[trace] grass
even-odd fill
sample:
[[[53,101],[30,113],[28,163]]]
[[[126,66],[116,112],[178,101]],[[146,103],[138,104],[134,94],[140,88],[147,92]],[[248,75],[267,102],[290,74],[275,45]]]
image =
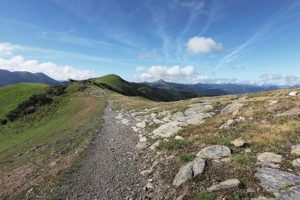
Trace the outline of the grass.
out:
[[[200,192],[198,196],[198,200],[215,200],[216,198],[215,194],[203,191],[201,192]]]
[[[237,164],[242,165],[246,165],[250,163],[251,161],[252,163],[251,155],[248,153],[241,153],[243,154],[238,154],[233,157],[233,161]]]
[[[182,140],[174,140],[166,141],[162,141],[157,148],[158,149],[160,150],[161,149],[174,150],[183,148],[188,146],[191,145],[191,142],[184,139]]]
[[[7,113],[13,109],[17,107],[17,105],[25,100],[26,100],[31,96],[42,92],[45,91],[48,86],[46,84],[28,83],[21,83],[12,85],[8,86],[2,87],[0,89],[0,118],[3,118],[5,115]]]
[[[42,193],[52,187],[59,174],[70,167],[73,162],[84,149],[89,142],[91,138],[100,128],[99,118],[105,105],[105,100],[95,98],[84,92],[76,92],[79,86],[75,83],[67,88],[67,93],[54,99],[54,103],[41,107],[34,113],[18,120],[1,127],[0,132],[0,176],[7,177],[11,177],[6,180],[4,185],[0,184],[0,198],[16,198],[30,188],[35,187],[34,191]],[[21,177],[24,176],[24,181]]]
[[[181,154],[180,155],[180,159],[185,162],[189,162],[194,160],[196,156],[194,154],[190,153],[183,153]]]

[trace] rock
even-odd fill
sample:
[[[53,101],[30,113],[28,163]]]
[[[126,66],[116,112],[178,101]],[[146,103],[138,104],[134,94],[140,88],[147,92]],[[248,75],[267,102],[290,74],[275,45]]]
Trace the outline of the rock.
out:
[[[276,200],[300,200],[300,186],[294,186],[296,187],[291,187],[285,190],[279,192],[279,194],[275,194],[276,196]]]
[[[223,109],[221,111],[222,114],[237,114],[239,110],[243,107],[243,104],[241,102],[246,99],[246,97],[242,97],[236,100],[232,101],[232,103],[228,105]]]
[[[198,175],[203,173],[206,165],[206,161],[200,158],[195,158],[192,164],[192,166],[193,176],[196,177]]]
[[[183,140],[185,139],[181,136],[175,136],[175,140]]]
[[[220,183],[213,185],[206,190],[209,192],[211,192],[216,191],[229,189],[237,187],[242,183],[237,179],[230,179],[225,181],[224,181]]]
[[[178,187],[179,186],[181,185],[193,177],[193,172],[191,166],[192,163],[191,162],[181,167],[175,177],[173,181],[173,185]]]
[[[184,114],[187,116],[191,115],[196,114],[202,113],[210,110],[213,109],[213,106],[209,104],[199,103],[200,104],[196,104],[190,105],[190,108],[186,109],[188,110],[185,110]]]
[[[260,168],[255,175],[255,176],[260,182],[260,186],[264,188],[266,190],[270,192],[277,192],[280,190],[284,189],[288,186],[300,185],[300,176],[299,176],[286,172],[277,169],[269,168]]]
[[[298,94],[298,92],[296,91],[292,91],[287,95],[292,96],[297,96]]]
[[[274,105],[278,103],[278,100],[273,100],[269,101],[268,107],[269,106],[270,106]]]
[[[294,154],[300,156],[300,144],[296,144],[298,145],[293,145],[291,148],[291,154]]]
[[[169,122],[165,124],[162,125],[153,131],[153,134],[158,137],[160,137],[167,138],[172,136],[173,135],[177,134],[182,128],[180,126],[180,122],[179,122],[173,121],[175,122]]]
[[[197,155],[197,157],[203,158],[206,159],[217,159],[225,157],[227,157],[231,156],[231,151],[228,147],[219,145],[212,145],[214,146],[209,146],[202,149]]]
[[[145,137],[141,137],[139,141],[143,143],[146,143],[147,142],[147,138]]]
[[[144,170],[139,173],[144,176],[151,174],[153,171],[153,169],[147,169],[149,170]]]
[[[203,123],[206,118],[209,118],[213,116],[215,114],[213,113],[197,113],[199,114],[195,114],[187,116],[185,119],[182,123],[184,126],[191,125],[197,125]]]
[[[131,127],[134,132],[138,132],[140,129],[135,126]]]
[[[145,128],[146,126],[146,121],[143,121],[138,123],[137,122],[136,127],[141,128]]]
[[[282,156],[271,152],[266,152],[258,154],[257,159],[259,162],[258,164],[262,165],[264,167],[270,167],[279,168],[279,165],[277,164],[281,163],[282,159]]]
[[[222,162],[225,163],[229,163],[233,160],[230,158],[224,158],[219,160]]]
[[[247,153],[251,153],[253,151],[249,148],[246,148],[245,151]]]
[[[292,161],[292,165],[297,168],[300,168],[300,158],[299,158],[297,159],[296,159]]]
[[[147,147],[148,145],[148,143],[146,142],[138,142],[136,146],[137,150],[141,150]]]
[[[198,175],[203,173],[206,165],[206,161],[200,158],[197,158],[193,161],[188,163],[180,168],[173,181],[173,185],[178,187],[193,177],[195,177]]]
[[[125,125],[128,125],[130,121],[131,120],[125,119],[124,118],[121,122]]]
[[[161,141],[157,141],[151,145],[150,148],[152,150],[156,150],[156,149],[159,145]]]
[[[184,121],[185,116],[184,116],[183,112],[177,112],[173,114],[172,119],[174,121]]]
[[[154,189],[154,185],[150,182],[148,182],[145,187],[145,191],[150,192],[152,192]]]
[[[242,147],[247,143],[241,138],[237,138],[239,139],[236,139],[230,143],[232,144],[236,147]]]
[[[228,129],[236,125],[237,123],[238,122],[232,119],[229,119],[228,121],[223,124],[223,125],[218,128],[221,129]]]
[[[251,200],[276,200],[273,198],[268,198],[261,196],[260,196],[256,198],[252,198]]]

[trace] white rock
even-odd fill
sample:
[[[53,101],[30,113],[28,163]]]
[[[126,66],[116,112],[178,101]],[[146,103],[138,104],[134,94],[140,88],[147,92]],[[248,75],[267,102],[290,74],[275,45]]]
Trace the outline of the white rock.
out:
[[[298,94],[298,92],[296,91],[292,91],[287,95],[292,96],[297,96]]]
[[[145,128],[146,126],[146,121],[143,121],[138,123],[137,122],[136,127],[141,128]]]
[[[246,143],[242,138],[238,138],[238,139],[233,140],[235,141],[229,142],[232,144],[236,147],[241,147],[245,145]]]
[[[137,150],[141,150],[145,148],[149,145],[147,142],[138,142],[136,146]]]
[[[209,192],[211,192],[216,191],[229,189],[237,187],[242,183],[237,179],[230,179],[225,181],[224,181],[217,184],[213,185],[206,190]]]
[[[185,139],[181,136],[175,136],[175,140],[183,140]]]
[[[179,122],[173,121],[175,122],[169,122],[165,124],[162,125],[153,131],[154,136],[166,138],[171,137],[171,136],[176,134],[181,130],[183,129],[180,126],[181,123]]]
[[[213,106],[209,104],[206,104],[200,103],[198,104],[190,105],[190,108],[186,109],[188,110],[185,110],[184,114],[187,116],[191,115],[196,114],[202,113],[207,111],[213,109]]]
[[[231,156],[231,151],[228,147],[220,145],[212,145],[214,146],[209,146],[202,149],[197,155],[197,157],[203,158],[206,159],[217,159],[225,157],[227,157]]]
[[[292,165],[297,168],[300,168],[300,158],[299,158],[297,159],[296,159],[292,161]]]
[[[221,129],[228,129],[236,125],[237,123],[238,122],[232,119],[229,119],[228,121],[223,124],[223,125],[218,128]]]
[[[278,103],[278,100],[270,100],[268,105],[270,106],[274,105]]]
[[[132,128],[134,132],[138,132],[140,129],[135,126],[132,126],[134,127],[130,127]]]
[[[147,138],[145,137],[141,137],[140,140],[140,142],[142,142],[146,143],[147,142]]]
[[[128,125],[130,121],[131,120],[125,119],[123,119],[122,122],[124,125]]]
[[[282,156],[271,152],[266,152],[262,153],[259,153],[257,157],[257,160],[260,162],[257,164],[263,165],[261,166],[268,167],[279,168],[279,165],[277,164],[280,164],[282,160]]]
[[[151,145],[150,148],[152,150],[156,150],[156,149],[159,145],[161,141],[157,141]]]
[[[174,121],[184,121],[185,116],[184,116],[183,112],[177,112],[173,114],[172,119]]]
[[[153,171],[153,169],[149,169],[147,170],[143,170],[139,173],[143,176],[145,176],[151,174]]]
[[[294,154],[300,156],[300,144],[295,144],[297,145],[293,145],[291,148],[291,154]]]

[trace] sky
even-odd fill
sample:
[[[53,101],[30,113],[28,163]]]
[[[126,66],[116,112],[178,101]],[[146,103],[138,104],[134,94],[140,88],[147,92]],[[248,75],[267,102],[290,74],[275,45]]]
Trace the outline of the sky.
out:
[[[42,72],[58,80],[75,79],[84,79],[114,73],[128,80],[137,82],[163,79],[168,81],[184,83],[239,83],[262,84],[300,84],[300,1],[296,0],[25,0],[1,0],[0,9],[0,69],[6,69],[12,71],[19,71]]]

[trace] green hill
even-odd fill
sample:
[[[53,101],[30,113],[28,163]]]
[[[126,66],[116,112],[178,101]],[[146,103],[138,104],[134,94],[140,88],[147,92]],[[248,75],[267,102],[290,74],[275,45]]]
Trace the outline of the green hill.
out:
[[[17,107],[18,104],[26,100],[31,96],[42,92],[45,91],[48,86],[48,85],[44,84],[32,83],[18,83],[20,84],[16,84],[0,88],[0,118],[1,118],[8,112],[13,109]]]
[[[153,87],[145,83],[137,83],[125,81],[125,80],[118,76],[113,74],[112,74],[104,76],[92,80],[98,85],[122,94],[128,96],[139,96],[144,97],[151,100],[158,101],[171,101],[184,99],[196,97],[196,96],[198,96],[193,93],[181,90],[173,89],[168,89]]]

